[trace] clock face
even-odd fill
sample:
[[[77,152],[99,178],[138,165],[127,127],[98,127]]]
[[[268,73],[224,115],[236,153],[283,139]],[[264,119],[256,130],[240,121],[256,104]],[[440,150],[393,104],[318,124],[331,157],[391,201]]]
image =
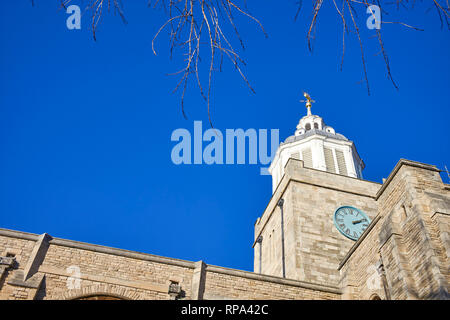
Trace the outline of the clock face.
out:
[[[333,219],[336,227],[344,236],[353,240],[357,240],[368,226],[370,224],[370,220],[366,214],[360,210],[356,208],[349,206],[342,206],[335,211]]]

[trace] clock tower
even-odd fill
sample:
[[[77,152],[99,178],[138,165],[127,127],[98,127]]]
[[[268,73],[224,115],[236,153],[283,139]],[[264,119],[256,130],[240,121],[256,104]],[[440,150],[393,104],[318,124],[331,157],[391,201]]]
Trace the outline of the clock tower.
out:
[[[305,92],[307,114],[300,119],[293,135],[287,138],[279,147],[269,168],[272,178],[272,198],[260,218],[255,222],[254,255],[254,272],[303,281],[312,284],[327,285],[337,287],[340,279],[338,265],[378,211],[375,196],[381,184],[362,180],[364,164],[357,151],[354,143],[325,123],[321,116],[312,114],[311,109],[313,101]]]

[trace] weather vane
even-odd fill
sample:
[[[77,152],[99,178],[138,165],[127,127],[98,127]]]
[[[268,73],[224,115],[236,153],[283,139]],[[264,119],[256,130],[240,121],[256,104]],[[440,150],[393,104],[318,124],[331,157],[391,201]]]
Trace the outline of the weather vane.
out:
[[[303,94],[306,99],[307,100],[300,100],[300,102],[304,102],[306,103],[307,113],[308,116],[311,115],[311,111],[312,103],[315,103],[315,100],[312,100],[312,99],[308,93],[304,92],[303,93]]]

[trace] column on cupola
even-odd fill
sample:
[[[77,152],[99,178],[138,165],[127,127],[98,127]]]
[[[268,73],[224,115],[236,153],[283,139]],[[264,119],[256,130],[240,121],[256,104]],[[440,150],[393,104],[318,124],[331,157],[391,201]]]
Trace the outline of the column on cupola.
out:
[[[353,151],[351,147],[348,147],[345,149],[344,156],[347,168],[348,176],[354,177],[357,178],[358,176],[356,168],[354,164],[355,162],[355,160],[353,156]]]

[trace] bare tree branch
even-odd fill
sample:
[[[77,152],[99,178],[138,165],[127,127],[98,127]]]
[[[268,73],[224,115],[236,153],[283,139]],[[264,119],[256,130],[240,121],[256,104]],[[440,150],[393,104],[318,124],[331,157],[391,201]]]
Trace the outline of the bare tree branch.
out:
[[[155,43],[157,39],[164,30],[168,30],[169,42],[169,57],[173,57],[174,52],[179,50],[184,58],[184,66],[172,74],[180,77],[173,91],[181,90],[181,108],[183,116],[187,118],[184,108],[184,99],[188,84],[192,78],[199,88],[201,95],[207,104],[208,116],[211,127],[213,127],[211,113],[211,94],[213,83],[213,75],[216,70],[221,71],[224,60],[230,61],[240,76],[251,91],[255,92],[241,68],[247,65],[233,45],[233,39],[229,37],[227,28],[230,27],[242,50],[246,48],[238,28],[235,14],[245,17],[256,23],[267,38],[267,33],[259,20],[248,12],[246,8],[246,0],[241,0],[244,5],[239,5],[237,0],[148,0],[148,7],[163,7],[167,19],[157,31],[152,41],[152,51],[156,55]],[[346,35],[350,33],[356,34],[361,53],[361,60],[363,72],[368,94],[370,95],[370,89],[365,58],[363,41],[360,31],[362,26],[356,14],[362,9],[366,12],[371,12],[374,19],[378,19],[372,10],[367,11],[370,6],[375,4],[379,7],[382,13],[387,15],[392,12],[391,6],[396,10],[404,9],[408,10],[415,8],[416,0],[397,0],[393,1],[371,0],[331,0],[333,6],[340,18],[342,25],[342,55],[340,65],[342,71],[346,46]],[[91,25],[93,37],[96,41],[96,32],[103,14],[112,10],[120,16],[123,22],[127,23],[122,8],[121,0],[87,0],[85,11],[91,12]],[[319,13],[331,1],[312,0],[312,15],[306,37],[309,51],[313,49],[312,42],[315,36]],[[432,0],[430,8],[436,10],[442,28],[445,22],[450,31],[450,23],[449,0]],[[391,69],[380,29],[375,29],[375,33],[385,65],[388,77],[395,88],[399,89],[392,76]],[[203,87],[200,64],[205,47],[208,64],[207,85]],[[402,21],[387,21],[383,20],[375,22],[385,25],[398,25],[418,31],[424,30]],[[298,0],[294,20],[298,18],[303,6],[303,0]],[[65,9],[73,0],[58,0]],[[30,2],[34,6],[34,0]]]

